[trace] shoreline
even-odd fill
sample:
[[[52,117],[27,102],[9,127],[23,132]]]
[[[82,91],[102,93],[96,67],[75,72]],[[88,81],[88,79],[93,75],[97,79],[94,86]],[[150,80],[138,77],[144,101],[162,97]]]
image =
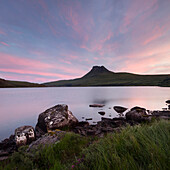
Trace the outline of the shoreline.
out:
[[[123,117],[121,114],[128,109],[120,106],[114,106],[118,108],[117,112],[121,115],[117,118],[103,118],[98,122],[94,125],[90,125],[87,121],[83,121],[79,122],[69,110],[67,105],[57,105],[48,109],[44,112],[40,114],[38,120],[37,124],[34,129],[32,126],[21,126],[15,130],[15,135],[11,135],[10,137],[5,139],[0,142],[0,160],[8,158],[13,152],[17,151],[20,146],[27,145],[31,147],[39,145],[41,143],[46,144],[48,142],[46,137],[50,135],[49,134],[58,140],[58,136],[54,134],[72,132],[78,134],[82,136],[93,136],[104,137],[105,134],[110,133],[120,132],[124,128],[128,126],[132,126],[140,124],[144,122],[150,122],[154,119],[163,119],[170,120],[170,110],[162,111],[154,111],[150,112],[144,108],[136,106],[127,111]],[[71,115],[66,118],[72,120],[67,122],[63,125],[62,119],[60,127],[56,127],[54,120],[56,120],[56,117],[50,118],[51,112],[56,112],[56,116],[59,114],[63,116],[67,113]],[[92,105],[90,107],[104,107],[98,104]],[[49,138],[48,140],[51,141],[51,139],[53,144],[57,140]],[[57,119],[57,123],[60,121],[61,117],[60,115]],[[122,112],[122,108],[124,111]],[[46,125],[46,129],[44,129]]]

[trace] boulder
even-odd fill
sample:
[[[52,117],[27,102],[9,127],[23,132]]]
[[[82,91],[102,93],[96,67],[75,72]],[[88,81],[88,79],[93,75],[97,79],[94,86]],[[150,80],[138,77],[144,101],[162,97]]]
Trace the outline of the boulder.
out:
[[[168,100],[164,101],[168,104],[170,104],[170,100]]]
[[[137,111],[141,111],[145,112],[146,110],[147,109],[137,106],[136,106],[132,108],[131,107],[131,111],[136,110]]]
[[[62,129],[62,128],[66,127],[70,127],[78,123],[78,122],[77,118],[73,115],[71,111],[68,110],[68,106],[63,104],[61,105],[57,105],[49,109],[48,109],[39,115],[37,124],[35,129],[36,133],[36,136],[39,137],[44,134],[48,132],[48,130]]]
[[[103,111],[99,111],[98,113],[103,116],[104,114],[105,116],[105,112]]]
[[[113,107],[114,109],[117,113],[121,113],[125,112],[128,108],[127,108],[120,106],[115,106]]]
[[[12,135],[8,138],[7,138],[0,142],[0,161],[7,159],[8,159],[9,156],[15,151],[16,151],[17,147],[16,148],[15,137],[16,136]]]
[[[102,104],[93,104],[89,105],[89,107],[104,107],[106,105]]]
[[[150,118],[147,117],[146,109],[145,108],[137,107],[137,106],[133,108],[128,112],[127,112],[125,116],[126,116],[126,120],[132,120],[137,122],[141,122],[146,120]]]
[[[15,130],[15,140],[16,144],[18,147],[24,145],[30,144],[31,142],[35,140],[35,135],[34,128],[31,126],[22,126],[18,128]]]

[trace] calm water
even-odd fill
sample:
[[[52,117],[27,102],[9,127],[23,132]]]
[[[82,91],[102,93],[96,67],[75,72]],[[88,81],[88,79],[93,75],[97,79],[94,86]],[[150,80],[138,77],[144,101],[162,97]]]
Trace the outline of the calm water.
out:
[[[98,114],[98,111],[103,110],[107,113],[103,117],[116,117],[117,113],[113,110],[113,106],[118,105],[124,106],[130,108],[136,105],[144,107],[151,110],[158,109],[162,109],[162,107],[165,107],[165,100],[170,99],[170,88],[152,87],[55,87],[51,88],[14,88],[0,89],[0,140],[8,136],[14,132],[15,128],[24,125],[30,125],[35,126],[39,114],[45,110],[57,104],[68,104],[69,108],[73,113],[79,120],[85,120],[81,117],[90,118],[94,119],[89,123],[91,123],[101,120],[101,115]],[[94,104],[92,103],[105,104],[105,107],[101,108],[90,108],[88,104]]]

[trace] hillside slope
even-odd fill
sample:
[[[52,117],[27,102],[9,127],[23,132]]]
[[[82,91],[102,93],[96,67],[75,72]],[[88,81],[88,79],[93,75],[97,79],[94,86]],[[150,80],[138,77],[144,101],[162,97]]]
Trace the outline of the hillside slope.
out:
[[[107,69],[103,66],[94,66],[91,70],[90,72],[89,72],[85,75],[83,77],[71,80],[63,80],[51,82],[44,83],[43,85],[51,87],[68,86],[161,86],[170,87],[170,74],[162,75],[141,75],[129,73],[120,72],[118,73],[112,72]]]
[[[0,77],[0,88],[7,88],[22,87],[44,87],[44,85],[33,83],[21,81],[14,81],[2,79]]]

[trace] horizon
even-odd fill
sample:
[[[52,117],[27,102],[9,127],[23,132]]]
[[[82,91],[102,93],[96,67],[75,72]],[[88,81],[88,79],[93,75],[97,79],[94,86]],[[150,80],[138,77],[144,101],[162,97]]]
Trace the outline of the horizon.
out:
[[[115,72],[125,72],[144,75],[166,74],[170,74],[170,0],[159,0],[134,0],[120,1],[104,0],[100,1],[96,0],[91,1],[75,0],[64,1],[56,0],[48,1],[44,0],[14,1],[6,0],[1,2],[0,11],[0,78],[8,80],[25,81],[39,83],[61,80],[72,79],[81,77],[91,70],[92,66],[102,65],[109,70]]]

